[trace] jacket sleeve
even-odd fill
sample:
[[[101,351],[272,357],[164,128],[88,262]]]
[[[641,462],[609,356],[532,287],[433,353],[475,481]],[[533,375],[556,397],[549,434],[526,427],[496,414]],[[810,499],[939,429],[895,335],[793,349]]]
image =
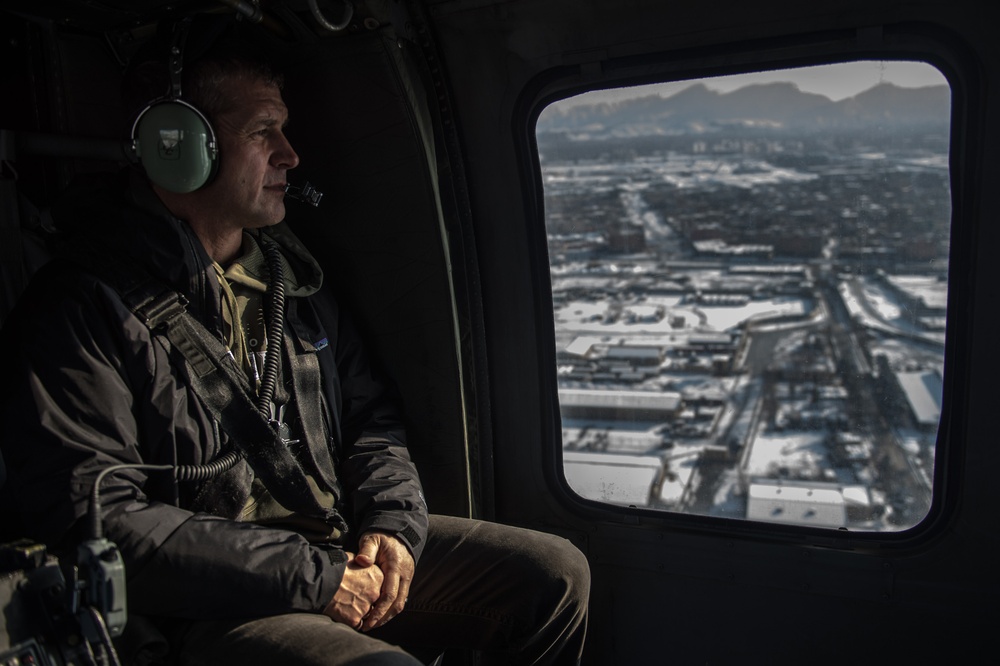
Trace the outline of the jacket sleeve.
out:
[[[370,530],[382,531],[395,535],[406,544],[416,561],[424,547],[428,525],[428,513],[419,476],[407,449],[405,428],[394,388],[369,360],[357,331],[348,315],[340,311],[337,320],[337,335],[336,358],[341,390],[341,434],[344,448],[343,459],[343,484],[349,495],[358,535]]]
[[[9,475],[0,495],[6,530],[53,545],[70,546],[87,531],[88,499],[98,473],[121,463],[202,464],[215,455],[210,437],[203,435],[202,451],[177,448],[178,429],[197,420],[190,416],[203,411],[169,373],[156,373],[157,366],[168,362],[163,351],[112,291],[96,282],[53,270],[34,282],[3,331],[5,354],[0,415],[5,424],[0,442]],[[105,536],[118,544],[125,560],[130,611],[142,614],[196,618],[250,617],[297,611],[321,611],[333,596],[343,576],[345,556],[341,550],[311,545],[297,534],[190,512],[176,506],[176,490],[170,472],[129,469],[107,474],[100,488]]]

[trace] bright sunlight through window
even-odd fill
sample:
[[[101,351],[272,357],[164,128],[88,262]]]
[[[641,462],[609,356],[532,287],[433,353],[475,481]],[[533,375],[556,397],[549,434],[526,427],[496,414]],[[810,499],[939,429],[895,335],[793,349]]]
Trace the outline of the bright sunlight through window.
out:
[[[929,510],[942,391],[950,219],[949,152],[950,90],[942,74],[923,62],[861,62],[587,93],[552,104],[541,115],[536,128],[543,176],[556,335],[565,478],[581,497],[624,506],[856,531],[896,531],[919,524]]]

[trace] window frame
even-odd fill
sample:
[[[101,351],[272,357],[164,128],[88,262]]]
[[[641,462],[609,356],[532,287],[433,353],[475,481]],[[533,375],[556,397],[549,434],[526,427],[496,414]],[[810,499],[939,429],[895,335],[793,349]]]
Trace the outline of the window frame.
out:
[[[545,477],[551,492],[564,508],[586,520],[599,520],[713,534],[740,534],[792,543],[810,542],[836,548],[908,548],[924,546],[956,520],[966,435],[962,407],[970,389],[968,340],[972,332],[972,299],[967,280],[975,271],[975,217],[967,212],[980,148],[972,138],[981,133],[985,120],[976,116],[977,97],[983,93],[976,59],[960,40],[937,26],[910,23],[790,36],[779,39],[589,61],[545,70],[523,90],[514,111],[514,131],[524,189],[538,330],[541,389]],[[684,513],[659,509],[620,506],[581,497],[568,485],[563,468],[561,414],[558,394],[553,297],[545,222],[544,191],[535,128],[539,115],[549,104],[589,91],[790,68],[833,64],[863,60],[908,60],[924,62],[938,69],[950,85],[949,177],[951,182],[951,213],[946,334],[941,417],[938,426],[931,503],[926,517],[915,525],[899,531],[859,532]]]

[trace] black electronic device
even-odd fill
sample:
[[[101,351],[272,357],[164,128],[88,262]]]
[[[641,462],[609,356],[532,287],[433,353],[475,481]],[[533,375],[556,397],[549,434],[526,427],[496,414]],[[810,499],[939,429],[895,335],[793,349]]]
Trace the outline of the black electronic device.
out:
[[[121,636],[127,623],[126,580],[124,561],[117,546],[103,536],[100,503],[100,486],[106,476],[122,469],[143,469],[153,471],[175,470],[173,465],[122,464],[106,468],[95,478],[88,514],[90,536],[76,547],[75,562],[61,561],[50,553],[44,545],[25,540],[0,545],[0,610],[4,619],[0,624],[0,666],[35,664],[42,666],[69,664],[84,666],[118,666],[119,660],[112,639]]]
[[[22,541],[0,545],[0,603],[5,621],[0,626],[0,666],[35,664],[41,666],[58,666],[63,664],[96,665],[116,665],[120,662],[111,640],[123,631],[125,623],[125,575],[121,556],[114,544],[102,539],[81,544],[81,560],[76,566],[67,566],[52,555],[40,544]]]
[[[286,184],[285,191],[287,197],[307,203],[317,208],[324,194],[317,190],[312,184],[307,181],[304,185],[300,187]]]

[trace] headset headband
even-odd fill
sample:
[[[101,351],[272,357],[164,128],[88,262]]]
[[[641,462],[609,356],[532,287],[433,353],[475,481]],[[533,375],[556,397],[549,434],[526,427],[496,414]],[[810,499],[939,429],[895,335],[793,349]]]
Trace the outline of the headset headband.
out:
[[[168,59],[168,68],[171,88],[169,94],[173,99],[180,99],[182,95],[182,78],[185,48],[192,21],[192,16],[182,17],[174,26]]]
[[[185,47],[192,21],[192,17],[185,17],[174,23],[167,61],[170,85],[166,95],[149,103],[139,114],[134,122],[131,133],[132,151],[141,163],[149,179],[155,184],[170,192],[183,193],[195,191],[210,182],[218,167],[218,145],[215,133],[208,119],[200,110],[181,98]]]

